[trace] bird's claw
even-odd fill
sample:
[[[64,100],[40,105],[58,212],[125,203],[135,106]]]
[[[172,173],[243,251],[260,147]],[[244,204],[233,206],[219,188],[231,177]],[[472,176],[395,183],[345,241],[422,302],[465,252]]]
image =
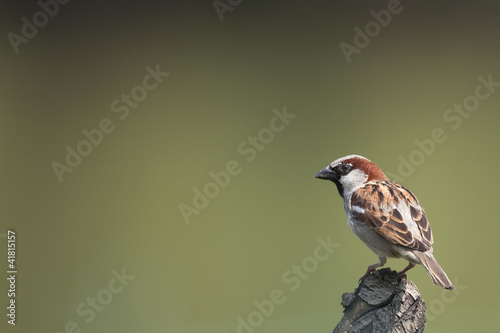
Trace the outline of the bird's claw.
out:
[[[367,272],[361,277],[360,278],[358,282],[360,283],[364,281],[364,279],[370,275],[374,270],[367,270]]]

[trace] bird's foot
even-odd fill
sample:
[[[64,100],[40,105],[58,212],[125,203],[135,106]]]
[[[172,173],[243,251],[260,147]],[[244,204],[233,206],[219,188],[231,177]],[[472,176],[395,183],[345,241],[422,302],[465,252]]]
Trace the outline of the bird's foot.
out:
[[[398,273],[399,277],[403,279],[407,279],[407,277],[406,272],[416,266],[415,265],[415,264],[411,262],[410,262],[407,267]]]
[[[366,273],[359,279],[359,283],[360,283],[374,271],[376,270],[376,268],[384,266],[386,262],[386,258],[384,257],[379,257],[379,262],[368,266]]]
[[[376,268],[371,269],[370,267],[369,267],[364,275],[361,277],[360,278],[358,282],[360,283],[374,271],[375,271]]]

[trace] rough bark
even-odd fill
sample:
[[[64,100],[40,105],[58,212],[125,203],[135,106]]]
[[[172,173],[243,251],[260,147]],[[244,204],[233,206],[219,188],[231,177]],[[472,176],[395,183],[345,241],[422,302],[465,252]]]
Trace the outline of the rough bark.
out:
[[[390,332],[395,333],[405,333],[424,332],[426,321],[425,312],[426,306],[415,284],[411,281],[401,279],[396,272],[386,268],[374,272],[364,279],[353,293],[343,293],[341,304],[344,308],[344,316],[331,333],[369,333],[373,332],[380,333]]]

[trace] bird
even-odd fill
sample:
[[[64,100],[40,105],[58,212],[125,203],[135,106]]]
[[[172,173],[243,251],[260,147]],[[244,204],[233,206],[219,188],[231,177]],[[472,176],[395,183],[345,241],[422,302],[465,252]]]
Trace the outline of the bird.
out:
[[[344,207],[350,228],[378,257],[378,262],[368,266],[366,273],[361,277],[360,282],[378,268],[385,265],[387,258],[405,258],[410,263],[398,274],[406,279],[406,272],[419,264],[423,265],[428,272],[434,284],[453,291],[454,286],[433,255],[433,247],[434,239],[430,225],[425,212],[414,194],[401,185],[388,179],[381,169],[373,162],[361,155],[348,155],[334,161],[318,172],[316,178],[331,181],[335,184],[340,195],[344,200]]]

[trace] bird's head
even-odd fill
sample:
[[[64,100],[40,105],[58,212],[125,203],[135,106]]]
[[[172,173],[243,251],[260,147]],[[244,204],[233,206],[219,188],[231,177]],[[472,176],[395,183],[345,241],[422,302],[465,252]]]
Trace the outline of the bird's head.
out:
[[[364,157],[357,155],[350,155],[337,159],[321,170],[314,176],[317,178],[333,181],[336,185],[339,193],[344,198],[352,194],[357,189],[364,185],[365,183],[376,180],[386,180],[387,178],[381,170],[376,164]]]

